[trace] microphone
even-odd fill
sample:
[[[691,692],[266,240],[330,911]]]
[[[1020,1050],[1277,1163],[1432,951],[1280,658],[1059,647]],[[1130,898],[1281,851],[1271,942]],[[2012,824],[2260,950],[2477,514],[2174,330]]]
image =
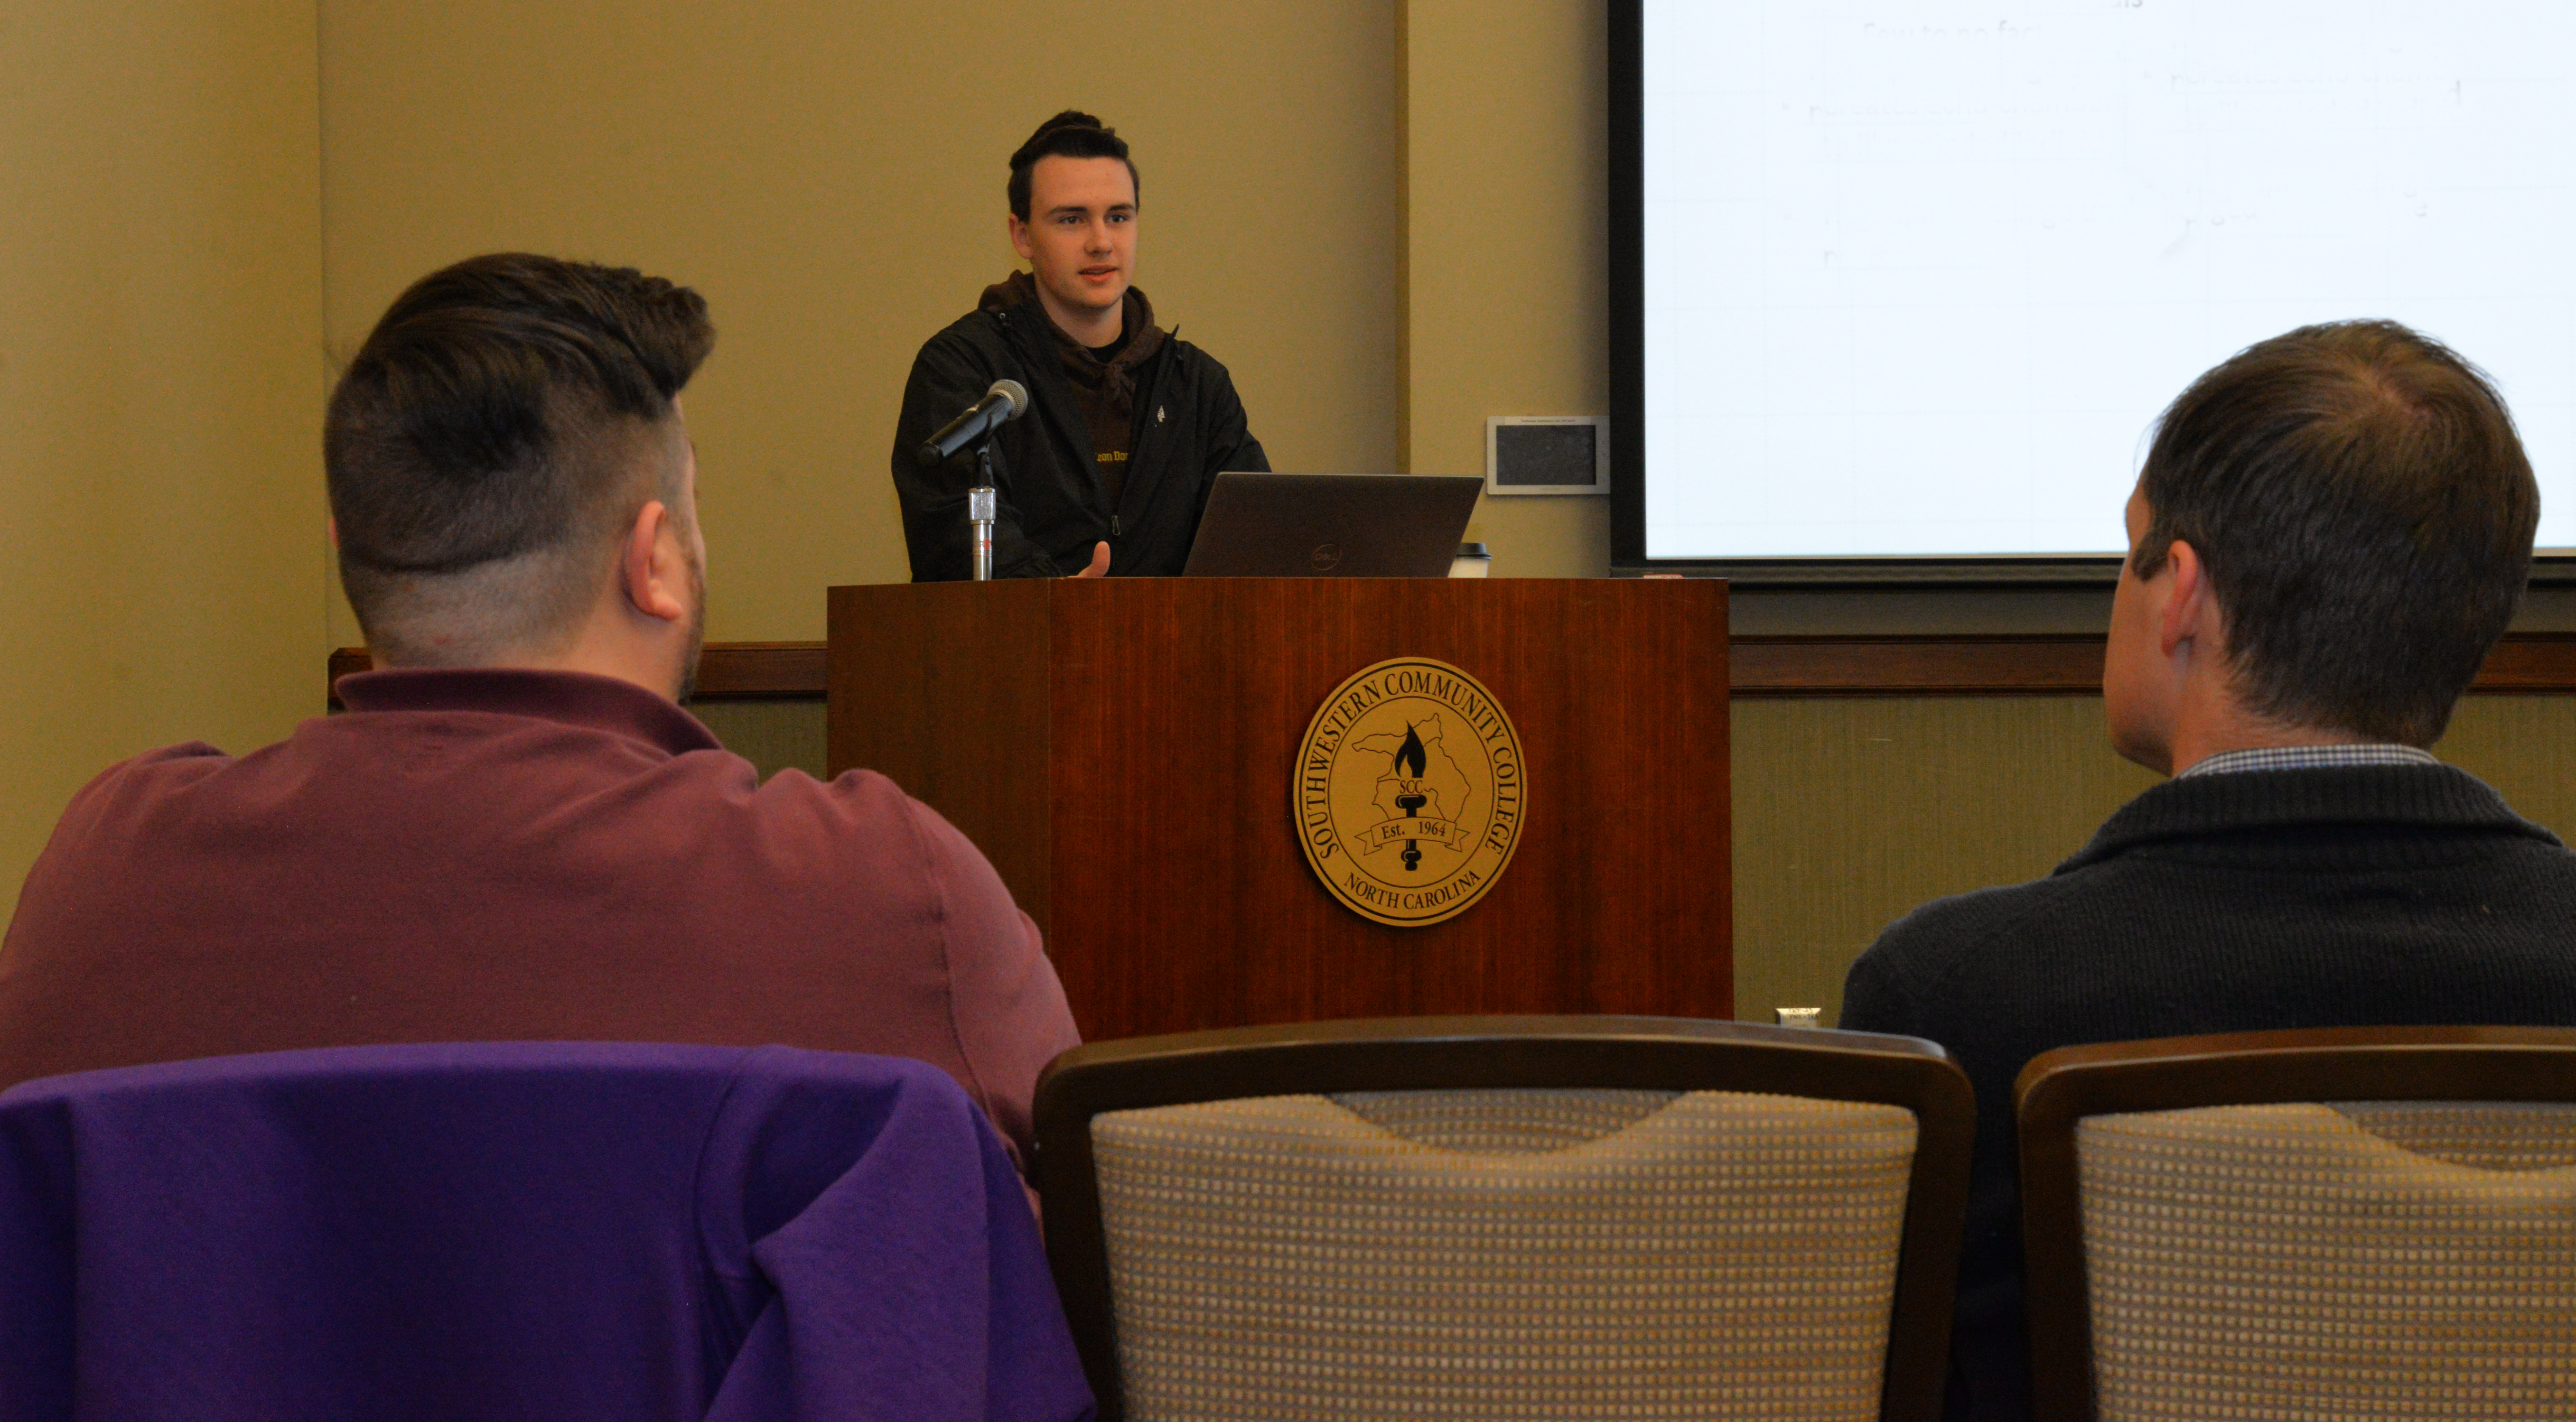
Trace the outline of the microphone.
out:
[[[917,459],[925,467],[935,467],[992,430],[1024,413],[1030,403],[1026,388],[1014,380],[1002,379],[995,382],[981,400],[943,427],[917,451]]]

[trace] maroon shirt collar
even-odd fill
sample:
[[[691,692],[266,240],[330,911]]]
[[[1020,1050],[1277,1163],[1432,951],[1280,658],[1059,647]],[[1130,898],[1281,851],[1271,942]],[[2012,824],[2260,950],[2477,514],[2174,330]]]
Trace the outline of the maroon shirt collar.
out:
[[[379,670],[347,675],[337,684],[340,697],[351,712],[466,712],[533,717],[600,730],[636,739],[675,755],[696,750],[721,749],[721,744],[707,728],[669,699],[621,679],[587,673],[513,668]]]

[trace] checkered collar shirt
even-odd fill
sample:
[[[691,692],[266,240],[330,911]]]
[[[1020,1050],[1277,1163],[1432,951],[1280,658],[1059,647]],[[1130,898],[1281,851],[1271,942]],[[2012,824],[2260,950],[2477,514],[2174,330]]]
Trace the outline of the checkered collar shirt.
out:
[[[2340,744],[2240,750],[2210,756],[2181,771],[2176,778],[2245,772],[2386,765],[2437,765],[2438,759],[2422,749],[2396,744]]]

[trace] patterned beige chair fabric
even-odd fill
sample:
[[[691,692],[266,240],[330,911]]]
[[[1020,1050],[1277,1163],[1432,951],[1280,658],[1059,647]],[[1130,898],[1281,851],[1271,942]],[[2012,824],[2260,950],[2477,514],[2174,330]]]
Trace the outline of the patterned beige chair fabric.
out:
[[[2375,1102],[2244,1106],[2086,1118],[2076,1130],[2098,1406],[2105,1419],[2275,1418],[2466,1419],[2576,1416],[2576,1107],[2551,1104]]]
[[[1092,1125],[1128,1414],[1133,1419],[1411,1418],[1562,1419],[1870,1418],[1876,1413],[1916,1121],[1901,1107],[1744,1094],[1531,1090],[1277,1097],[1104,1113]]]

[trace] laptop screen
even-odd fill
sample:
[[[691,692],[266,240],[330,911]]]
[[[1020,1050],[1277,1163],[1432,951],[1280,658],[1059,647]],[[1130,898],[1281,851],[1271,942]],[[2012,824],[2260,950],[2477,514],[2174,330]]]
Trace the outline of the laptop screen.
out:
[[[1224,473],[1217,474],[1183,576],[1203,577],[1446,577],[1484,481],[1474,476]]]

